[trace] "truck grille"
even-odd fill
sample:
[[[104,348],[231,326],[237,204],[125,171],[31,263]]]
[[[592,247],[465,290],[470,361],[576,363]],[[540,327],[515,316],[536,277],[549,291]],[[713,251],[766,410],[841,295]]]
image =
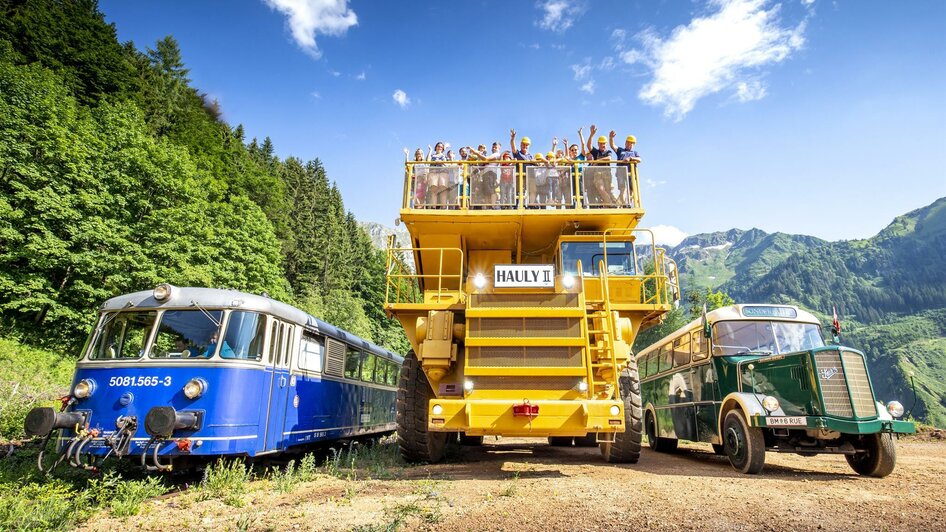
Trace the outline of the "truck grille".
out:
[[[844,352],[842,365],[842,354],[837,351],[823,351],[815,354],[815,362],[818,369],[818,377],[822,392],[826,414],[842,417],[867,417],[876,416],[876,408],[874,404],[863,357],[856,353],[850,352]],[[850,385],[850,395],[848,390]]]
[[[578,347],[553,347],[549,346],[539,347],[507,346],[469,347],[467,361],[469,367],[583,367],[582,349]]]
[[[577,386],[581,379],[580,377],[543,376],[535,377],[517,377],[513,379],[503,377],[489,376],[487,377],[471,377],[475,384],[477,390],[568,390]]]
[[[581,337],[580,318],[469,318],[468,325],[469,337],[486,338],[517,337]]]
[[[580,300],[577,293],[555,293],[551,294],[538,293],[534,294],[471,294],[469,308],[505,308],[528,307],[563,308],[578,308]]]

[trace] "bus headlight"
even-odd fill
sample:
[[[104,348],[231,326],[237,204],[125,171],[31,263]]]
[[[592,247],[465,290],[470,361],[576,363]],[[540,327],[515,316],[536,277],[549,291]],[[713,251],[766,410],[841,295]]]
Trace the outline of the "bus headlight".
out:
[[[896,401],[890,401],[886,406],[888,412],[893,418],[897,418],[901,417],[904,413],[904,407],[900,402]]]
[[[770,413],[778,410],[780,406],[779,402],[776,397],[770,396],[765,396],[762,401],[762,406]]]
[[[76,385],[73,391],[73,396],[79,399],[84,399],[90,396],[94,393],[96,386],[94,379],[81,379]]]
[[[478,289],[483,289],[486,285],[487,281],[485,276],[481,273],[477,273],[474,277],[473,282],[474,286]]]
[[[169,298],[172,292],[172,285],[166,283],[162,283],[153,289],[153,298],[158,301],[163,301]]]
[[[437,404],[432,407],[432,413],[435,415],[441,415],[443,412],[443,408],[441,405]]]
[[[569,289],[573,288],[575,284],[575,280],[574,276],[570,275],[567,275],[562,278],[562,284],[565,288]]]
[[[616,405],[612,405],[609,410],[611,416],[618,416],[620,413],[620,407]]]
[[[184,395],[189,399],[195,399],[203,395],[207,388],[207,384],[205,380],[200,378],[193,378],[184,385],[183,389]]]

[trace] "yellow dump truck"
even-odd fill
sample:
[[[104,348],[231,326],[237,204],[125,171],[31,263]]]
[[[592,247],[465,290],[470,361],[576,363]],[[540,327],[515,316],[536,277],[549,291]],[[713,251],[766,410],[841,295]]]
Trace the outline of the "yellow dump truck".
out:
[[[403,201],[399,220],[409,230],[410,245],[398,245],[392,237],[387,250],[386,311],[400,321],[414,349],[407,355],[400,375],[397,405],[398,442],[402,456],[411,462],[436,462],[443,457],[446,443],[481,444],[484,435],[548,438],[551,445],[598,445],[608,462],[637,462],[641,440],[641,402],[637,369],[630,351],[637,332],[658,323],[679,299],[676,266],[655,243],[649,230],[636,228],[643,215],[635,163],[608,161],[567,162],[527,161],[429,162],[406,162]]]

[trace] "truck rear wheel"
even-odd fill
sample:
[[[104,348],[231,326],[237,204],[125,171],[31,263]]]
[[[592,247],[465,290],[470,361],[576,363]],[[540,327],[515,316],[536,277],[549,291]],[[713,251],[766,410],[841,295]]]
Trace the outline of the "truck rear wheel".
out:
[[[600,448],[603,456],[608,463],[637,463],[640,457],[642,436],[642,407],[639,376],[636,361],[630,359],[626,368],[619,377],[620,396],[624,405],[625,432],[615,434],[614,441],[601,443]]]
[[[761,429],[757,427],[750,427],[742,411],[738,409],[733,409],[726,414],[723,427],[724,432],[723,437],[725,451],[733,467],[743,473],[754,474],[761,472],[764,466],[765,454],[765,447],[764,436]]]
[[[414,463],[425,462],[433,463],[441,460],[444,456],[447,438],[447,434],[428,431],[428,406],[433,394],[426,377],[413,351],[410,351],[405,358],[400,371],[397,398],[397,439],[401,456],[405,461]]]
[[[865,451],[852,455],[846,455],[846,459],[854,471],[861,475],[882,478],[887,476],[894,470],[896,463],[896,447],[891,434],[878,433],[862,436],[862,442]]]

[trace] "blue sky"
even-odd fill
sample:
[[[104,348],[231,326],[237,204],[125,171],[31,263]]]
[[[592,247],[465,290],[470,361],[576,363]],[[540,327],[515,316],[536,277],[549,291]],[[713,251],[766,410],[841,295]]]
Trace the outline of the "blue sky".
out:
[[[279,155],[321,160],[342,191],[347,206],[359,219],[392,225],[401,199],[403,147],[412,149],[444,140],[456,146],[509,140],[509,128],[532,138],[536,148],[547,150],[553,136],[576,140],[579,125],[637,135],[646,226],[658,226],[671,244],[682,235],[737,227],[810,234],[831,240],[870,237],[899,215],[946,195],[946,2],[935,0],[902,2],[801,0],[619,1],[572,0],[441,2],[329,0],[101,1],[100,7],[122,39],[143,49],[169,33],[179,41],[195,87],[218,99],[230,124],[243,123],[249,137],[271,137]]]

